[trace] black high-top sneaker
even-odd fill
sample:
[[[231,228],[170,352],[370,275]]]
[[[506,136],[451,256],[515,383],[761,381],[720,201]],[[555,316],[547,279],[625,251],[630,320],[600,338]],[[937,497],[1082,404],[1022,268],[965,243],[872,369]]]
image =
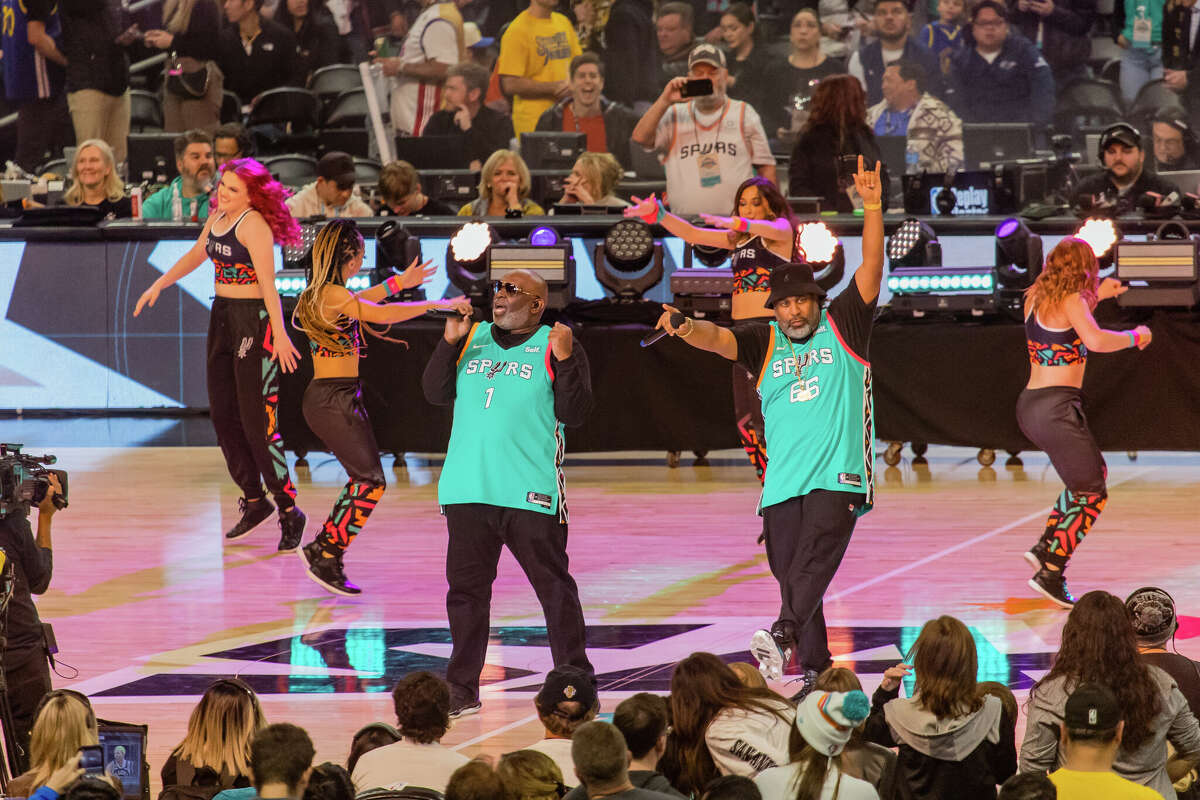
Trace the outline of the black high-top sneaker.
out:
[[[242,496],[238,501],[238,508],[241,514],[239,521],[224,535],[226,539],[235,540],[243,537],[248,534],[258,525],[271,515],[275,509],[272,503],[265,497],[253,502],[249,502]]]
[[[456,696],[452,693],[449,715],[450,719],[456,719],[461,717],[479,713],[481,709],[481,702],[478,698],[462,697]]]
[[[296,550],[301,542],[307,517],[298,507],[294,505],[286,510],[281,510],[279,514],[279,524],[281,535],[278,547],[278,552],[287,552]]]
[[[1049,553],[1049,545],[1045,539],[1039,539],[1037,543],[1022,555],[1026,561],[1035,571],[1043,569],[1046,563],[1050,562]]]
[[[797,679],[802,682],[799,691],[794,694],[789,698],[792,703],[798,705],[809,694],[815,689],[815,685],[819,675],[818,671],[813,669],[805,669],[801,677]]]
[[[1064,609],[1071,609],[1076,601],[1066,586],[1065,577],[1065,568],[1054,570],[1042,566],[1028,582],[1030,587]]]
[[[346,578],[341,556],[331,556],[326,554],[317,541],[314,541],[297,551],[305,564],[307,575],[315,582],[332,593],[345,596],[355,596],[361,593],[361,589]]]

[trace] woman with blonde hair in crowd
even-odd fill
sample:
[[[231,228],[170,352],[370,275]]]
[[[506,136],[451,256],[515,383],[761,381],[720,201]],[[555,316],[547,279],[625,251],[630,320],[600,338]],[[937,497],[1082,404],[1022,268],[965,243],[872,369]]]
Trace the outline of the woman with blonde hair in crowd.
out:
[[[65,203],[71,206],[87,206],[100,209],[107,216],[115,218],[128,218],[132,216],[131,200],[125,195],[125,186],[116,169],[114,152],[107,142],[99,139],[89,139],[78,145],[70,172],[71,183],[64,196]]]
[[[250,787],[252,783],[249,761],[251,740],[267,723],[256,694],[245,682],[235,678],[217,680],[210,686],[192,712],[184,739],[173,750],[161,770],[162,786],[192,786],[201,772],[209,772],[222,789]]]
[[[546,214],[543,208],[529,198],[531,187],[531,176],[528,168],[522,157],[513,150],[502,149],[494,152],[484,164],[479,185],[479,198],[461,207],[457,216],[519,218],[525,216],[538,216]]]
[[[30,769],[8,782],[5,794],[10,797],[28,797],[39,788],[50,783],[52,777],[78,757],[80,747],[99,745],[97,721],[90,703],[84,695],[71,690],[54,690],[46,695],[38,709],[29,744]]]
[[[560,201],[561,204],[574,204],[619,207],[628,207],[630,203],[612,194],[623,175],[623,169],[615,157],[608,153],[585,152],[578,157],[571,173],[564,182],[565,193]]]
[[[498,762],[496,770],[506,789],[508,800],[559,800],[566,792],[561,770],[552,758],[542,752],[531,750],[521,750],[503,755]]]

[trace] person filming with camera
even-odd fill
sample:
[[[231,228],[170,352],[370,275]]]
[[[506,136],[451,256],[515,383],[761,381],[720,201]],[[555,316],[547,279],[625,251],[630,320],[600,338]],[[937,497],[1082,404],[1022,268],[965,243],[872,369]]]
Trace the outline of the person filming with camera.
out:
[[[36,536],[28,518],[29,506],[12,508],[0,518],[0,545],[5,557],[0,579],[6,593],[11,592],[3,619],[4,643],[2,661],[7,697],[14,729],[11,733],[21,750],[20,772],[28,768],[29,741],[38,706],[43,696],[52,689],[44,628],[32,599],[33,594],[42,594],[49,588],[53,567],[51,529],[53,516],[59,508],[54,502],[56,495],[64,495],[57,475],[49,473],[45,496],[37,505]]]

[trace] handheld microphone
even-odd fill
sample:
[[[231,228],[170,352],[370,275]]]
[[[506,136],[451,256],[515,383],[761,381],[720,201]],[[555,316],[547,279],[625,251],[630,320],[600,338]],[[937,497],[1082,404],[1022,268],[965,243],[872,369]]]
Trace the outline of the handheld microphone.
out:
[[[651,346],[663,338],[669,335],[668,330],[664,328],[656,330],[641,340],[640,345],[643,348]],[[687,319],[685,315],[679,312],[673,312],[670,318],[670,325],[675,328],[680,327]]]
[[[434,319],[455,319],[464,316],[454,309],[450,308],[432,308],[425,311],[425,316]],[[473,314],[471,315],[466,315],[469,320]]]

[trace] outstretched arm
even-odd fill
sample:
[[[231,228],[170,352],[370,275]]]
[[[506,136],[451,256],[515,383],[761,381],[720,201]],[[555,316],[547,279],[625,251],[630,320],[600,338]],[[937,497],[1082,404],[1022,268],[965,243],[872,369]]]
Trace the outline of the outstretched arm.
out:
[[[325,301],[333,313],[328,317],[336,319],[339,314],[369,323],[386,325],[402,323],[420,316],[432,309],[443,309],[454,310],[469,317],[471,312],[471,303],[462,297],[441,300],[387,303],[376,303],[364,298],[363,293],[355,294],[339,286],[326,287]]]
[[[196,269],[208,258],[205,248],[209,232],[215,217],[210,216],[193,246],[165,273],[153,282],[149,288],[141,295],[135,305],[133,316],[137,317],[145,307],[152,307],[156,302],[161,291],[173,285],[179,280]]]
[[[707,321],[686,318],[682,325],[676,327],[671,324],[671,315],[681,312],[669,305],[663,304],[664,311],[655,327],[666,330],[671,336],[678,336],[693,347],[715,353],[731,361],[736,360],[738,356],[737,340],[731,331]]]
[[[634,196],[635,205],[625,209],[624,217],[641,218],[649,224],[660,224],[670,233],[693,245],[701,245],[710,247],[731,248],[730,237],[728,231],[703,228],[692,225],[681,218],[667,211],[653,193],[648,198],[640,199]]]
[[[387,280],[356,293],[359,299],[373,303],[378,303],[403,290],[419,287],[431,278],[437,271],[430,260],[419,264],[419,257],[414,259],[406,270],[398,275],[392,275]]]
[[[856,285],[864,302],[870,305],[878,296],[883,275],[884,243],[883,217],[881,200],[882,190],[881,166],[878,161],[873,170],[865,170],[863,156],[858,157],[858,169],[854,176],[855,187],[863,202],[864,217],[862,236],[862,263],[855,274]]]
[[[705,214],[700,214],[701,218],[708,224],[715,228],[758,236],[766,240],[779,241],[791,243],[794,239],[796,233],[791,224],[786,218],[766,219],[759,220],[742,217],[724,217]]]

